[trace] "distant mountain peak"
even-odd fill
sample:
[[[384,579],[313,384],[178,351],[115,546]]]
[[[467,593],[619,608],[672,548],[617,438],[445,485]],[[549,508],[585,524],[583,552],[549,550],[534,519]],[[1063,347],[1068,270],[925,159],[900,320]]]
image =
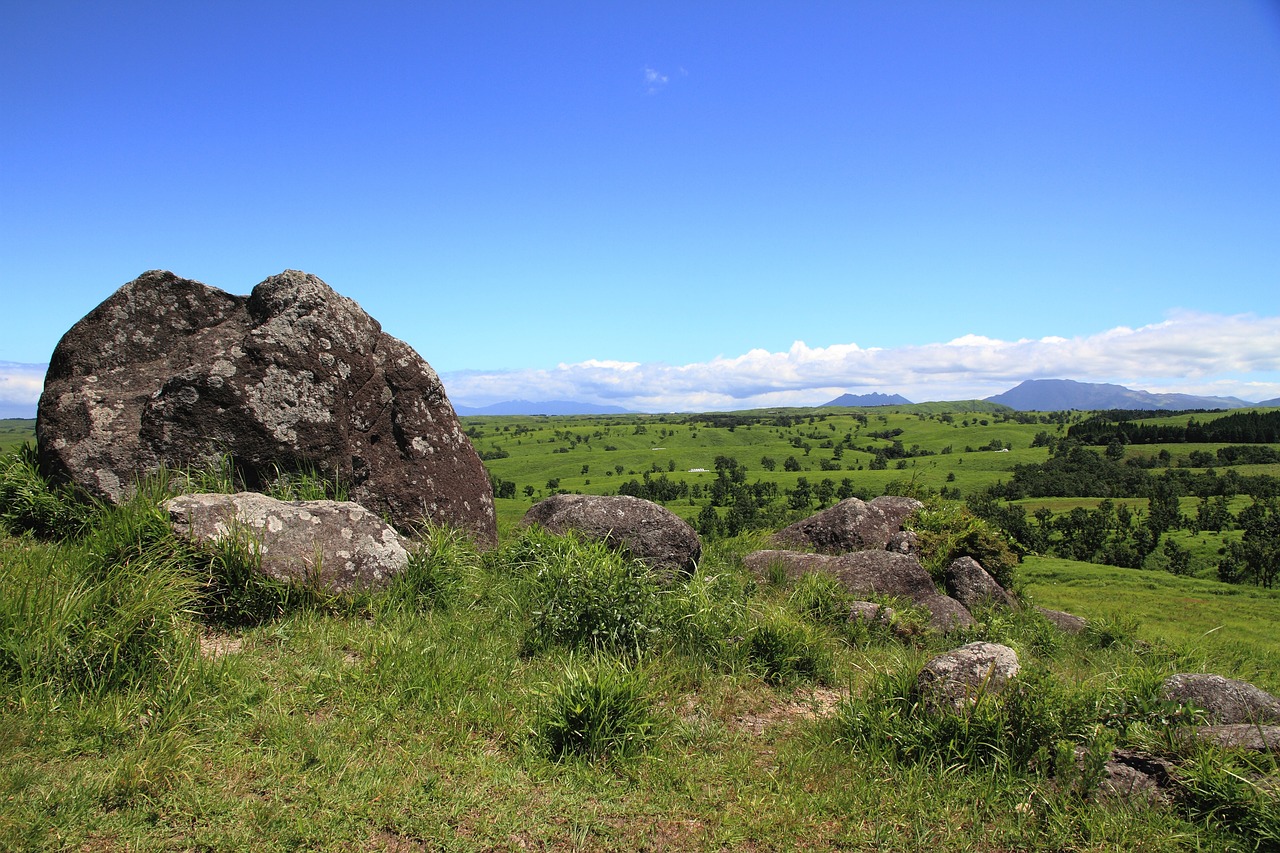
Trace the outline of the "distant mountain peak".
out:
[[[1214,397],[1172,393],[1153,393],[1108,383],[1087,383],[1066,379],[1035,379],[1025,381],[1006,392],[985,399],[989,402],[998,403],[1022,411],[1095,410],[1118,409],[1151,410],[1223,409],[1247,407],[1255,404],[1232,397]]]
[[[847,393],[829,402],[822,404],[823,407],[871,407],[897,405],[912,405],[912,401],[898,394],[888,395],[876,392],[868,394],[856,395]]]

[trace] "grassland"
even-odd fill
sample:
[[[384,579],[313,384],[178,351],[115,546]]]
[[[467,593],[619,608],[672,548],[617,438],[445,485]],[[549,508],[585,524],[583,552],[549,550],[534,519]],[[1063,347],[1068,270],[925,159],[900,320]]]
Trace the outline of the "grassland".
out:
[[[201,591],[212,569],[156,532],[147,496],[122,513],[98,511],[72,539],[0,534],[0,850],[687,850],[861,849],[1248,850],[1280,843],[1280,808],[1247,777],[1277,771],[1273,757],[1244,761],[1174,742],[1153,691],[1163,677],[1177,671],[1213,671],[1280,692],[1280,593],[1197,578],[1030,556],[1019,569],[1018,586],[1030,602],[1083,615],[1093,627],[1076,638],[1054,632],[1034,614],[980,613],[979,625],[959,636],[901,635],[843,621],[845,599],[822,585],[775,585],[746,573],[741,556],[763,543],[760,533],[710,541],[696,576],[668,590],[651,588],[622,561],[586,546],[530,535],[515,525],[532,498],[500,500],[501,545],[483,556],[461,538],[438,530],[407,585],[352,601],[280,599],[281,607],[247,621],[213,617]],[[565,490],[607,493],[646,472],[705,484],[719,455],[737,457],[757,476],[789,487],[801,476],[848,478],[874,494],[895,478],[967,491],[1006,476],[1015,462],[1045,458],[1032,439],[1057,424],[1001,422],[992,414],[908,410],[858,412],[743,414],[740,422],[672,416],[466,419],[493,475],[545,493],[552,478]],[[976,638],[1005,642],[1017,649],[1038,697],[1028,707],[995,704],[951,727],[890,713],[927,656]],[[1117,744],[1180,753],[1194,796],[1172,807],[1104,800],[1053,755],[1064,747],[1096,751]],[[626,710],[618,741],[582,758],[556,751],[554,735],[610,683],[624,687],[597,707]],[[896,440],[936,452],[873,472],[870,453],[822,446],[831,435],[856,434],[855,445],[884,446],[867,433],[902,429]],[[590,614],[585,635],[573,619],[549,627],[544,614],[575,608]],[[997,439],[1011,451],[977,450]],[[781,470],[790,455],[801,470]]]
[[[35,423],[33,419],[0,419],[0,454],[8,452],[27,442],[34,442],[34,427]]]

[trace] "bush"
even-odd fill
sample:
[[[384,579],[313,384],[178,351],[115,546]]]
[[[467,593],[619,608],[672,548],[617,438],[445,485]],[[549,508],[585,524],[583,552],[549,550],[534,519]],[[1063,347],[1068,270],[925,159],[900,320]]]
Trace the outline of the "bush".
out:
[[[655,735],[655,721],[644,688],[644,681],[638,672],[618,663],[597,661],[581,668],[570,664],[557,684],[548,686],[543,693],[543,704],[535,724],[535,733],[544,742],[551,757],[557,761],[572,755],[592,761],[628,758],[647,748]]]
[[[916,533],[921,551],[921,563],[938,582],[952,561],[963,556],[973,557],[1005,589],[1011,588],[1018,559],[1005,534],[985,520],[976,516],[967,507],[951,504],[923,508],[908,519],[903,527]]]

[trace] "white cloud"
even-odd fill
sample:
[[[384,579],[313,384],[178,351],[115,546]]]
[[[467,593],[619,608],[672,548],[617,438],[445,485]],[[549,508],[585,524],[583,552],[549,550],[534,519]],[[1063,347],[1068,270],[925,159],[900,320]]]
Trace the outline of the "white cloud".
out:
[[[669,76],[655,69],[646,66],[643,70],[644,80],[647,93],[652,94],[662,89],[669,81]]]
[[[966,399],[995,395],[1028,378],[1066,378],[1089,382],[1111,382],[1150,391],[1176,391],[1257,400],[1280,396],[1280,317],[1183,313],[1141,328],[1118,327],[1083,337],[1050,336],[1035,340],[1005,341],[977,335],[963,335],[947,342],[892,348],[864,348],[852,343],[813,348],[798,340],[785,353],[754,349],[742,355],[679,366],[598,360],[559,365],[554,370],[466,371],[444,376],[451,400],[468,405],[483,405],[515,398],[540,400],[563,399],[613,404],[646,411],[690,411],[819,404],[842,393],[897,392],[915,400]]]
[[[0,361],[0,417],[34,417],[37,402],[42,391],[47,364],[29,364]]]

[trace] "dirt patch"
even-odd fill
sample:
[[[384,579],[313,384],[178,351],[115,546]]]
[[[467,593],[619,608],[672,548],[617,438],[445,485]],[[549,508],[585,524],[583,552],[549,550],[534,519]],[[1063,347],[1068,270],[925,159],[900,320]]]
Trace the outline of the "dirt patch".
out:
[[[198,641],[201,654],[207,658],[215,658],[240,652],[244,645],[244,639],[238,636],[214,631],[210,631],[203,634]]]
[[[428,849],[424,843],[418,840],[384,829],[373,833],[363,850],[380,853],[417,853]]]
[[[844,691],[825,688],[800,689],[792,697],[779,697],[776,703],[735,715],[734,723],[755,735],[763,735],[767,729],[777,725],[788,725],[798,721],[815,719],[832,715],[848,694]]]

